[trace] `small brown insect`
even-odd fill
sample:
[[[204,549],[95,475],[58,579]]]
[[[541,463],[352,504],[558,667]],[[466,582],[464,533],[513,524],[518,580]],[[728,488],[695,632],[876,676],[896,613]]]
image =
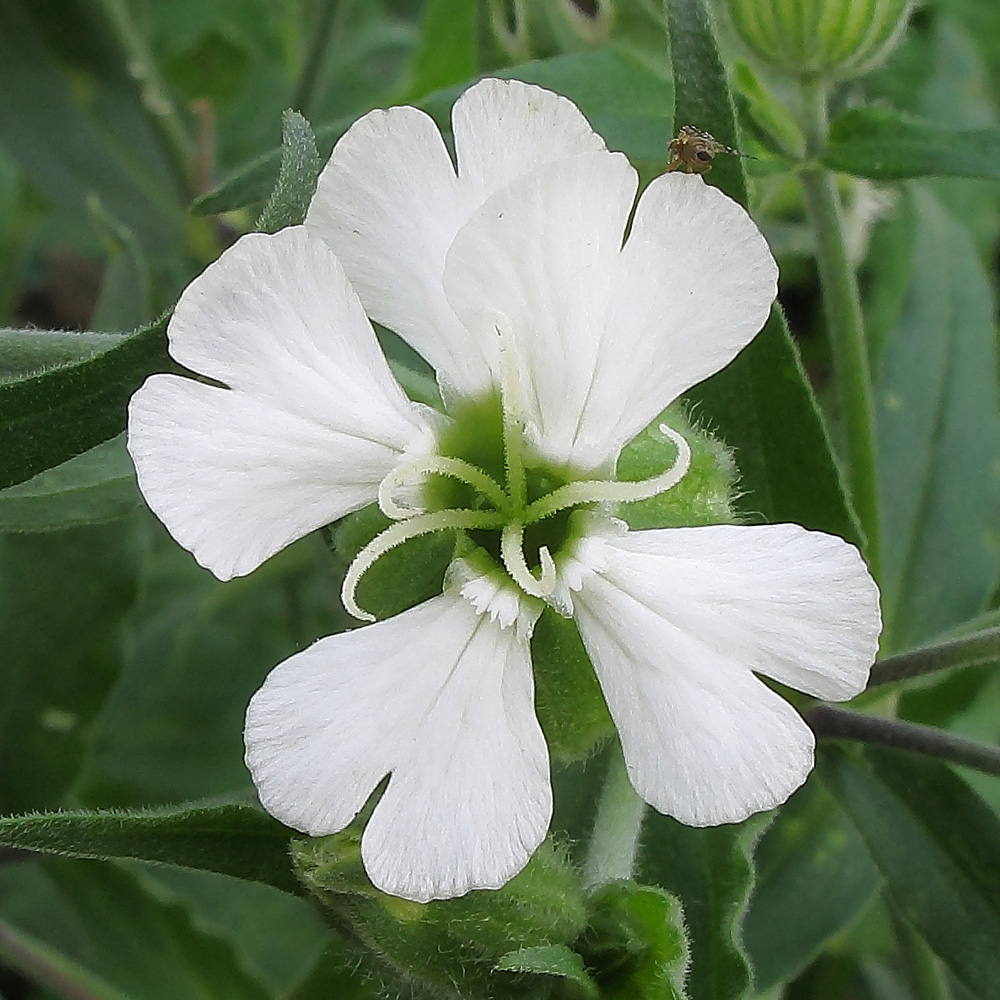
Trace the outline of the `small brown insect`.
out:
[[[683,125],[676,136],[668,145],[669,161],[666,168],[668,172],[683,167],[686,172],[706,172],[711,169],[716,154],[723,153],[740,156],[747,156],[735,149],[719,142],[709,133],[688,125]]]

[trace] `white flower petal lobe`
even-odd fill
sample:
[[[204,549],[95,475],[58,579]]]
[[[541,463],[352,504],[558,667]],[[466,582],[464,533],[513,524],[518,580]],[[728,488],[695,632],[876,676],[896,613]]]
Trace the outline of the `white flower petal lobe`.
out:
[[[348,824],[383,777],[391,772],[390,783],[367,824],[362,841],[363,861],[374,884],[385,891],[419,901],[460,895],[473,888],[497,888],[519,872],[546,834],[552,806],[547,749],[533,708],[533,685],[527,639],[478,612],[455,589],[386,621],[325,639],[277,667],[250,703],[246,727],[247,761],[264,807],[283,822],[315,836],[334,832]]]
[[[725,526],[633,532],[621,537],[586,539],[573,566],[590,565],[574,595],[574,614],[618,728],[629,773],[638,792],[656,808],[694,826],[731,822],[779,804],[804,780],[812,765],[813,735],[792,707],[752,675],[756,671],[825,698],[847,698],[863,689],[876,649],[879,626],[877,591],[855,550],[841,540],[792,525]]]
[[[421,410],[409,401],[392,377],[372,331],[336,259],[324,245],[297,226],[272,236],[257,234],[243,238],[186,289],[167,330],[171,355],[194,371],[226,384],[226,389],[170,375],[152,376],[130,401],[128,444],[146,501],[176,539],[222,580],[244,574],[297,538],[374,500],[379,483],[406,452],[430,448],[434,436]]]
[[[578,426],[587,408],[624,231],[637,185],[636,173],[621,154],[596,151],[546,164],[513,182],[489,199],[459,232],[448,254],[444,282],[449,299],[467,328],[484,340],[498,341],[497,330],[512,343],[519,377],[518,401],[534,444],[545,458],[591,469],[607,463],[609,456],[604,440],[595,448],[581,445]]]
[[[488,362],[494,345],[492,336],[483,341],[468,334],[445,298],[442,282],[446,254],[458,230],[492,193],[543,163],[605,146],[575,106],[564,98],[521,82],[490,79],[471,87],[457,101],[453,111],[455,142],[459,169],[457,174],[437,127],[426,114],[409,106],[373,111],[354,124],[336,146],[320,177],[305,223],[339,256],[371,318],[397,332],[435,368],[446,394],[481,395],[493,379]]]

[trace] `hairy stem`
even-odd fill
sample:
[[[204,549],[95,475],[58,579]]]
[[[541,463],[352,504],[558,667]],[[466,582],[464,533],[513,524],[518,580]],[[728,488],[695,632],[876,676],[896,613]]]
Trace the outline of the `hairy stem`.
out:
[[[934,672],[986,663],[1000,659],[1000,627],[994,627],[966,637],[892,656],[877,662],[872,669],[869,688],[900,681]]]
[[[936,728],[895,719],[885,719],[822,705],[809,711],[804,717],[818,738],[842,739],[899,749],[934,757],[1000,777],[1000,747],[990,746],[957,736]]]
[[[598,805],[583,876],[584,886],[591,888],[619,879],[632,878],[646,806],[631,786],[620,747],[616,746],[608,767]]]
[[[846,431],[847,477],[853,503],[866,539],[866,557],[873,572],[877,577],[879,538],[877,502],[875,421],[871,378],[856,277],[848,259],[840,205],[832,175],[817,162],[826,140],[827,126],[826,89],[820,81],[806,78],[802,84],[804,131],[806,138],[806,162],[799,172],[806,212],[815,238],[817,264],[822,292],[824,312],[830,342],[841,416]]]

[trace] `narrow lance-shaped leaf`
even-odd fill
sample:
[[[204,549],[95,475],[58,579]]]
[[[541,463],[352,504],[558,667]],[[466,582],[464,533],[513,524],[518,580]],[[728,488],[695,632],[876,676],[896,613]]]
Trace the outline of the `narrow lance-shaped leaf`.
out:
[[[1000,994],[1000,819],[946,764],[890,751],[868,750],[863,759],[830,749],[820,757],[820,775],[859,831],[885,880],[888,895],[903,918],[915,928],[961,983],[981,1000],[991,1000]]]
[[[0,845],[63,856],[104,860],[130,858],[213,872],[264,883],[294,894],[302,891],[292,872],[289,852],[290,831],[258,809],[243,805],[232,804],[220,806],[151,811],[83,811],[37,814],[0,819]]]
[[[768,521],[791,521],[857,542],[859,535],[821,417],[780,310],[775,309],[763,330],[732,364],[689,394],[708,426],[736,451],[745,511],[763,514]],[[733,106],[704,0],[667,0],[668,21],[675,90],[675,123],[704,129],[728,145],[738,146]],[[746,183],[740,159],[719,154],[707,179],[746,206]]]
[[[163,317],[129,334],[71,334],[43,331],[0,331],[0,357],[7,353],[9,344],[23,355],[28,352],[44,366],[47,358],[73,358],[0,383],[0,488],[21,482],[117,435],[125,426],[127,401],[148,374],[173,367],[167,355]]]
[[[280,169],[275,187],[258,221],[256,228],[258,232],[274,233],[287,226],[300,224],[304,219],[315,189],[320,163],[315,137],[308,121],[298,111],[286,110],[282,116],[282,141]]]
[[[124,446],[124,435],[120,435],[24,482],[0,491],[0,532],[48,532],[86,524],[98,524],[116,520],[127,515],[142,503],[136,483],[134,468]]]

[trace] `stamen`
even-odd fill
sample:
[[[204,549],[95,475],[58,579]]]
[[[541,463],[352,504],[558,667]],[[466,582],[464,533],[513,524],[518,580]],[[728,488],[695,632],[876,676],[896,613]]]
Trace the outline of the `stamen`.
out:
[[[522,416],[520,410],[514,347],[509,333],[501,329],[500,325],[494,325],[499,341],[502,423],[502,428],[507,479],[512,502],[518,508],[523,508],[527,497],[527,491],[522,452],[523,434]]]
[[[691,462],[691,450],[685,439],[665,424],[659,424],[659,430],[673,442],[677,449],[677,455],[672,466],[658,475],[646,480],[635,482],[601,481],[602,480],[572,482],[535,501],[527,507],[523,518],[524,524],[531,524],[569,507],[600,502],[633,502],[650,498],[667,491],[680,482],[689,469]]]
[[[553,593],[557,581],[555,564],[548,548],[544,546],[539,549],[539,556],[541,569],[540,578],[536,578],[528,568],[523,550],[524,532],[524,525],[519,522],[511,522],[504,527],[501,539],[501,557],[510,576],[526,594],[537,598],[544,599]]]
[[[419,514],[391,525],[369,542],[357,555],[346,573],[341,592],[341,599],[346,610],[354,617],[367,622],[375,622],[376,618],[356,603],[356,591],[362,577],[380,557],[411,538],[443,530],[498,529],[503,525],[502,516],[495,512],[487,512],[462,509],[448,509],[426,514]]]
[[[466,484],[481,494],[498,510],[506,510],[509,502],[500,485],[489,475],[477,467],[463,460],[444,456],[423,456],[396,467],[382,481],[378,490],[378,502],[380,508],[386,516],[394,520],[408,519],[423,514],[423,510],[399,504],[393,498],[393,493],[412,479],[428,474],[433,474],[450,477]]]

